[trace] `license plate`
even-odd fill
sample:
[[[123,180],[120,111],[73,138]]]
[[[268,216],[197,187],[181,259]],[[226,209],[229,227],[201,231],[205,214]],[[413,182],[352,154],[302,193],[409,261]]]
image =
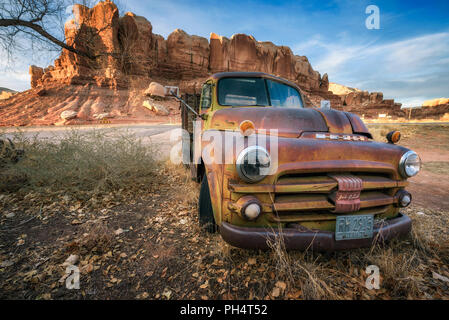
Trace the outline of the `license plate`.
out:
[[[373,229],[374,219],[373,215],[355,215],[353,216],[337,216],[336,223],[336,227],[335,236],[336,240],[347,240],[354,239],[373,238]]]

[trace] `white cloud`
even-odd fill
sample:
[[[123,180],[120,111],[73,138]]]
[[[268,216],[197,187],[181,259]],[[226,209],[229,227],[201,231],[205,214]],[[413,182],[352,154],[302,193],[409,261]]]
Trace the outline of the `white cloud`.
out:
[[[30,88],[30,77],[28,73],[29,72],[19,71],[20,72],[14,71],[10,71],[0,70],[0,87],[6,87],[6,88],[18,91],[22,91],[26,90]]]
[[[315,37],[311,40],[301,43],[294,47],[296,53],[300,49],[302,54],[313,56],[315,61],[313,67],[322,73],[327,72],[331,81],[371,91],[381,91],[388,97],[412,104],[419,103],[424,100],[448,95],[449,87],[449,32],[440,32],[389,43],[378,44],[374,42],[363,44],[356,44],[344,42],[332,42],[326,41],[319,36]]]

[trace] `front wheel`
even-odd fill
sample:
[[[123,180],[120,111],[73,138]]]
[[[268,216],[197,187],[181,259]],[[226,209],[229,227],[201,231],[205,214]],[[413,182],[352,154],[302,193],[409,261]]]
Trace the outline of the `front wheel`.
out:
[[[199,204],[198,208],[199,218],[199,224],[201,228],[210,233],[215,233],[217,230],[217,226],[215,222],[211,200],[209,187],[206,173],[205,172],[202,180],[199,198]]]

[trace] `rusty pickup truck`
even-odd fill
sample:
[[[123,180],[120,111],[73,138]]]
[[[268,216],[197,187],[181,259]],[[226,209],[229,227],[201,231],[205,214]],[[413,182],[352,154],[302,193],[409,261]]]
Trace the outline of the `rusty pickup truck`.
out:
[[[284,79],[263,73],[253,72],[224,72],[212,76],[204,83],[200,95],[186,95],[181,99],[183,127],[186,133],[183,139],[183,158],[194,179],[201,183],[199,202],[199,224],[208,232],[219,232],[224,240],[236,247],[266,249],[271,241],[282,238],[287,249],[329,251],[371,246],[410,233],[412,220],[400,211],[411,203],[412,197],[405,189],[408,184],[407,179],[417,174],[421,167],[421,160],[415,152],[395,144],[401,138],[398,131],[388,134],[389,143],[376,142],[358,115],[329,108],[305,107],[303,94],[299,86]]]

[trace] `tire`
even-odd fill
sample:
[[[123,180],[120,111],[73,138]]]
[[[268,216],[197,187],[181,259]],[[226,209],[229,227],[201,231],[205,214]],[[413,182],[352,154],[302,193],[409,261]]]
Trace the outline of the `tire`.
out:
[[[217,226],[214,218],[212,205],[210,196],[210,192],[207,177],[205,173],[202,180],[200,191],[198,208],[199,218],[199,224],[202,229],[210,233],[215,233],[217,230]]]

